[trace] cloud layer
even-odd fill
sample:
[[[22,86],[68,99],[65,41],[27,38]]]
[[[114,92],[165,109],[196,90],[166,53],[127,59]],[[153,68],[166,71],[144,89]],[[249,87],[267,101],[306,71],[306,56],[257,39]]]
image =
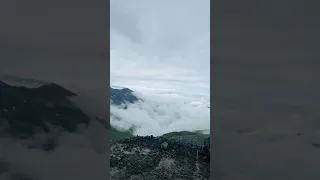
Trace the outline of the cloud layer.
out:
[[[151,1],[141,0],[133,2],[111,0],[111,17],[110,34],[111,40],[110,59],[111,85],[117,85],[124,86],[142,91],[145,89],[153,89],[164,90],[169,89],[181,92],[205,93],[209,94],[210,49],[210,12],[209,5],[210,1],[203,1],[199,2],[194,0],[186,2],[184,1]]]
[[[175,94],[160,94],[156,93],[152,94],[143,94],[135,93],[135,95],[144,100],[134,104],[128,104],[128,109],[122,109],[112,105],[110,111],[113,115],[110,120],[111,125],[121,130],[122,129],[128,130],[132,127],[134,127],[134,135],[153,135],[158,136],[168,132],[179,131],[187,131],[206,130],[210,129],[210,105],[208,100],[204,99],[195,102],[193,98]]]

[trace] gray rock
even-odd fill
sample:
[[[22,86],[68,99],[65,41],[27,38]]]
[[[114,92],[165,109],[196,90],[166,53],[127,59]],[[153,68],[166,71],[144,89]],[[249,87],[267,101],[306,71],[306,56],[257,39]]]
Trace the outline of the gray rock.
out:
[[[169,143],[165,142],[161,144],[161,148],[163,149],[167,149],[168,145],[168,144]]]

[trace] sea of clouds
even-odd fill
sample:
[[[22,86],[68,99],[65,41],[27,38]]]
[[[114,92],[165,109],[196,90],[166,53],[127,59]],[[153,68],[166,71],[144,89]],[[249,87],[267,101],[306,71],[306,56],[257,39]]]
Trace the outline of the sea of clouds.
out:
[[[153,92],[145,93],[134,92],[133,94],[140,99],[137,103],[131,104],[127,104],[127,110],[113,105],[110,108],[110,113],[112,113],[110,120],[111,125],[116,128],[122,130],[120,129],[128,130],[134,126],[134,135],[153,135],[158,136],[168,132],[179,131],[185,131],[210,130],[210,103],[208,98],[188,96],[175,93],[157,93]]]

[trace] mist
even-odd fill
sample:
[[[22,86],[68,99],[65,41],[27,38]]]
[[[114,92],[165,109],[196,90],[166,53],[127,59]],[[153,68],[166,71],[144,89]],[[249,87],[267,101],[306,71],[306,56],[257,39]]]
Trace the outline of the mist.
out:
[[[122,130],[126,130],[133,129],[133,134],[142,136],[149,135],[159,136],[169,132],[180,131],[185,131],[210,130],[210,108],[209,100],[201,99],[203,100],[196,100],[195,98],[176,94],[142,93],[134,92],[134,95],[141,99],[136,103],[132,104],[128,104],[126,109],[117,106],[111,105],[110,112],[112,115],[110,118],[110,124],[117,129]]]
[[[28,149],[27,146],[40,146],[43,142],[42,140],[49,136],[55,136],[52,134],[37,134],[34,139],[25,140],[21,140],[10,138],[4,138],[0,139],[0,145],[1,149],[0,158],[0,166],[2,165],[0,173],[0,180],[10,180],[17,176],[28,177],[31,179],[52,180],[63,179],[69,179],[86,180],[90,179],[103,180],[107,177],[108,170],[106,160],[108,155],[107,153],[109,150],[106,145],[107,131],[98,121],[92,121],[90,124],[88,129],[83,129],[79,128],[79,132],[75,133],[61,133],[56,136],[57,147],[51,151],[46,151],[36,148],[32,149]]]

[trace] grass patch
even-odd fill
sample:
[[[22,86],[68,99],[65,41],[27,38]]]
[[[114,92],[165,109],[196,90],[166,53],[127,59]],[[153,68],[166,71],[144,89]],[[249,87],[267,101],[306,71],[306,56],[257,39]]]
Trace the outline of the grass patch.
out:
[[[131,133],[133,132],[129,130],[125,131],[120,131],[112,127],[111,126],[110,133],[110,140],[115,141],[115,140],[119,140],[129,138],[135,136]]]
[[[134,137],[133,133],[133,129],[128,130],[124,131],[120,131],[112,127],[111,128],[110,135],[110,139],[113,141],[129,138]],[[198,135],[202,135],[202,131],[198,130],[200,131],[192,131],[194,132],[188,131],[171,132],[169,133],[163,134],[162,137],[170,138],[173,137],[181,136]]]
[[[180,136],[195,135],[201,134],[202,133],[195,131],[197,132],[184,131],[181,131],[177,132],[172,132],[161,135],[164,137],[171,137]]]

